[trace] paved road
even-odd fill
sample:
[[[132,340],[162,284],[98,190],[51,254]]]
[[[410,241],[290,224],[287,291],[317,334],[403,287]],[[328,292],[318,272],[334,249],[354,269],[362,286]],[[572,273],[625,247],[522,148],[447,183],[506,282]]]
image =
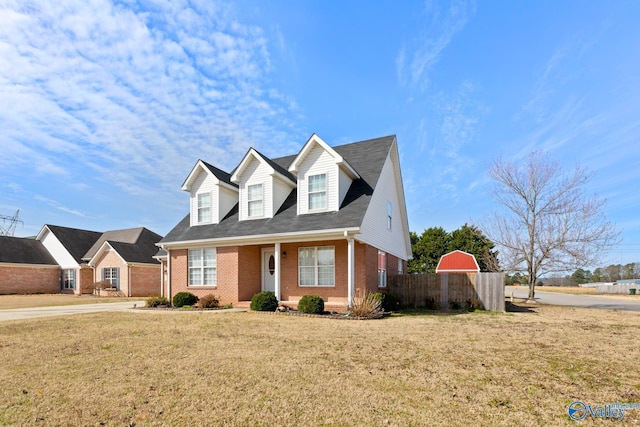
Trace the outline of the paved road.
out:
[[[99,312],[124,311],[132,311],[135,303],[139,307],[144,307],[145,301],[129,301],[127,302],[85,304],[62,306],[47,307],[25,308],[0,310],[0,321],[15,320],[43,317]]]
[[[637,301],[626,299],[616,299],[612,297],[603,297],[595,295],[578,295],[564,294],[552,292],[536,291],[535,298],[537,302],[545,304],[571,306],[591,308],[616,310],[635,311],[640,311],[640,297]],[[509,297],[512,291],[515,298],[528,298],[528,288],[523,287],[522,289],[517,288],[505,290],[505,296]]]

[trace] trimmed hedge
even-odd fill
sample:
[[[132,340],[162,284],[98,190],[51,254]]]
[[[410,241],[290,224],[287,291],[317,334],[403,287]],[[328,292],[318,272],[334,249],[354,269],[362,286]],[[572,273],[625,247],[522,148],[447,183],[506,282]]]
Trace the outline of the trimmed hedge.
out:
[[[178,292],[173,298],[173,306],[179,308],[185,306],[193,306],[198,302],[199,298],[195,295],[189,292]]]
[[[270,291],[263,291],[259,293],[254,295],[251,300],[250,309],[256,311],[275,311],[278,306],[278,301],[276,297],[274,292]]]
[[[297,306],[299,312],[311,314],[321,314],[324,310],[324,302],[322,298],[316,295],[304,295],[298,302]]]

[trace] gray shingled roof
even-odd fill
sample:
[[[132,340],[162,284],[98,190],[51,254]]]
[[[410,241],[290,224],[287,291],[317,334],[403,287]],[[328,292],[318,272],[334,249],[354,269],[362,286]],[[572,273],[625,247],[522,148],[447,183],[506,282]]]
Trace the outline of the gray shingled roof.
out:
[[[274,234],[357,227],[361,225],[376,184],[395,137],[395,135],[378,138],[334,147],[333,147],[358,173],[361,178],[353,181],[338,212],[330,212],[301,215],[297,215],[297,190],[293,190],[273,218],[245,221],[239,221],[238,205],[224,218],[218,224],[191,226],[189,214],[167,234],[159,243],[165,243],[206,239],[237,237],[267,234]],[[271,160],[286,171],[297,155],[292,155]]]
[[[46,227],[52,232],[71,255],[78,264],[82,264],[82,258],[101,236],[103,232],[98,232],[47,224]]]
[[[42,242],[34,239],[14,237],[4,236],[0,236],[0,263],[38,264],[45,265],[58,265],[54,258],[52,257],[42,243]]]
[[[210,171],[216,178],[225,183],[235,187],[237,188],[239,186],[231,181],[231,174],[228,173],[202,160],[200,160]]]
[[[137,228],[108,231],[102,234],[100,237],[86,253],[83,257],[84,260],[90,260],[98,251],[107,240],[111,245],[126,262],[155,263],[159,262],[152,258],[157,252],[156,243],[161,240],[161,236],[143,227]]]

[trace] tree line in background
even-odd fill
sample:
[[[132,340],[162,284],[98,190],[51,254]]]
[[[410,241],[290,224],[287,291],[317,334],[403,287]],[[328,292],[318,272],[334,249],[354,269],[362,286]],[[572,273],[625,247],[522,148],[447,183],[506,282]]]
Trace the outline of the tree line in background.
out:
[[[580,268],[575,270],[571,275],[550,277],[539,281],[536,285],[555,286],[576,286],[589,283],[604,282],[615,282],[619,280],[623,280],[640,279],[640,262],[624,264],[612,264],[605,267],[600,267],[593,270],[594,271]],[[527,277],[518,273],[511,275],[506,275],[505,280],[505,285],[522,284],[528,284]]]
[[[433,227],[426,229],[419,235],[414,232],[410,232],[410,236],[413,255],[413,259],[408,262],[407,272],[411,274],[418,273],[435,273],[436,268],[442,256],[454,250],[460,250],[474,255],[482,272],[495,272],[500,271],[496,250],[495,252],[493,242],[484,235],[480,229],[475,226],[465,224],[461,227],[449,233],[441,227]]]

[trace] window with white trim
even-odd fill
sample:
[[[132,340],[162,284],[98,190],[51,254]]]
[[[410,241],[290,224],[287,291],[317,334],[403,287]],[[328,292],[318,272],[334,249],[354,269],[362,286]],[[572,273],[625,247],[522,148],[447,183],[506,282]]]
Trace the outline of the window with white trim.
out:
[[[404,264],[403,260],[399,258],[398,261],[398,266],[397,271],[398,269],[398,274],[400,275],[404,274]]]
[[[311,210],[327,209],[327,174],[319,174],[317,175],[308,176],[308,209]]]
[[[382,251],[378,251],[378,287],[386,287],[387,283],[387,272],[386,253]]]
[[[387,229],[390,230],[392,229],[392,204],[389,200],[388,202],[387,211]]]
[[[115,267],[108,267],[102,269],[102,280],[110,284],[110,287],[114,288],[119,289],[119,268]]]
[[[205,248],[203,249],[190,249],[188,253],[188,286],[217,286],[217,253],[216,248]]]
[[[264,215],[263,204],[263,187],[262,182],[258,184],[248,185],[247,188],[247,192],[248,208],[247,213],[248,217],[261,217]]]
[[[317,286],[324,287],[331,287],[335,286],[335,246],[326,246],[324,247],[302,247],[298,249],[299,257],[298,261],[299,271],[299,287]]]
[[[62,273],[62,285],[63,289],[75,289],[76,275],[76,270],[74,269],[65,269]]]
[[[211,193],[198,193],[197,196],[197,223],[207,223],[211,222]]]

